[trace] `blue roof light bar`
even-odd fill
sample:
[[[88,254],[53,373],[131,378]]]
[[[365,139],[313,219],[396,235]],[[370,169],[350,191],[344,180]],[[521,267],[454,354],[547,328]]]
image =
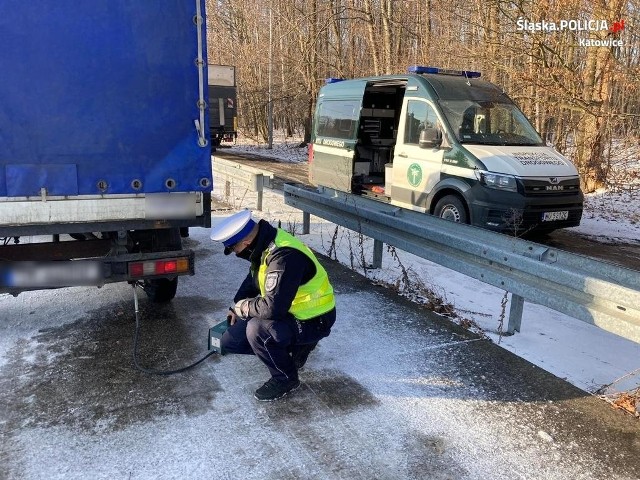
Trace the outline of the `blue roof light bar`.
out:
[[[339,82],[345,80],[342,78],[330,77],[326,79],[325,80],[325,84],[330,84]]]
[[[409,73],[422,74],[437,74],[450,75],[463,76],[466,78],[477,78],[481,76],[481,72],[462,70],[458,70],[444,69],[436,67],[414,65],[407,68]]]

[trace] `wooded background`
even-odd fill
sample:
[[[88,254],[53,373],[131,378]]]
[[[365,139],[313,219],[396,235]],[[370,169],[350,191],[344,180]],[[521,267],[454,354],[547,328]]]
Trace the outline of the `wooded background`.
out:
[[[208,63],[236,65],[240,129],[247,135],[267,141],[267,102],[271,90],[275,128],[309,137],[310,121],[318,91],[328,77],[350,78],[375,75],[404,73],[410,64],[481,71],[483,78],[501,86],[521,108],[547,142],[572,159],[580,172],[586,192],[612,183],[611,168],[614,162],[637,161],[640,134],[640,0],[514,0],[207,0]],[[530,22],[573,20],[606,20],[610,29],[615,22],[624,21],[624,29],[617,32],[564,30],[555,32],[518,30],[518,18]],[[587,47],[579,44],[581,38],[623,40],[623,47]]]

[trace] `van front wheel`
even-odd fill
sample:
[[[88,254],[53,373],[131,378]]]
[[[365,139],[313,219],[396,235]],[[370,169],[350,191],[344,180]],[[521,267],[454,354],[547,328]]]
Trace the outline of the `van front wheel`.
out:
[[[438,217],[458,223],[468,223],[468,219],[465,207],[463,201],[458,197],[454,195],[447,195],[438,201],[435,208],[434,213]]]

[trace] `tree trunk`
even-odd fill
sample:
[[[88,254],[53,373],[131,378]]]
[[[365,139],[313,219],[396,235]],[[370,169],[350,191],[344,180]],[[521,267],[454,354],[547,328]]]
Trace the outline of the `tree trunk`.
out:
[[[372,55],[374,75],[380,75],[380,64],[378,50],[376,47],[377,46],[375,26],[375,22],[372,11],[372,0],[364,0],[363,4],[364,8],[366,26]]]
[[[605,185],[607,172],[606,163],[603,155],[605,146],[609,141],[610,90],[613,82],[614,72],[612,50],[608,48],[598,47],[588,47],[586,55],[586,67],[584,72],[583,95],[586,107],[580,123],[577,130],[576,141],[577,150],[576,163],[581,175],[585,192],[591,192]],[[620,14],[624,1],[620,0],[609,2],[599,0],[594,3],[593,12],[594,18],[606,18],[612,23]],[[606,39],[608,32],[592,32],[593,38]]]

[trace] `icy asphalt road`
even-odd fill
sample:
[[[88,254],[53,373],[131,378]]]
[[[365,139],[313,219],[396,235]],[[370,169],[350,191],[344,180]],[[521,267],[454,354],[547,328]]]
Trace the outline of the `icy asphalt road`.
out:
[[[109,285],[100,290],[78,288],[0,297],[0,479],[544,479],[640,479],[640,426],[636,420],[612,410],[609,406],[489,342],[464,331],[331,262],[325,262],[337,292],[338,320],[333,332],[311,356],[299,390],[281,401],[266,404],[253,400],[253,391],[267,379],[267,371],[255,357],[213,357],[189,373],[167,377],[148,376],[133,369],[131,358],[134,328],[132,287],[125,285]],[[197,276],[182,279],[177,297],[170,306],[154,306],[141,294],[141,363],[158,368],[176,368],[205,353],[207,327],[221,320],[246,270],[246,261],[223,256],[220,247],[209,242],[206,230],[192,229],[185,246],[196,251]]]

